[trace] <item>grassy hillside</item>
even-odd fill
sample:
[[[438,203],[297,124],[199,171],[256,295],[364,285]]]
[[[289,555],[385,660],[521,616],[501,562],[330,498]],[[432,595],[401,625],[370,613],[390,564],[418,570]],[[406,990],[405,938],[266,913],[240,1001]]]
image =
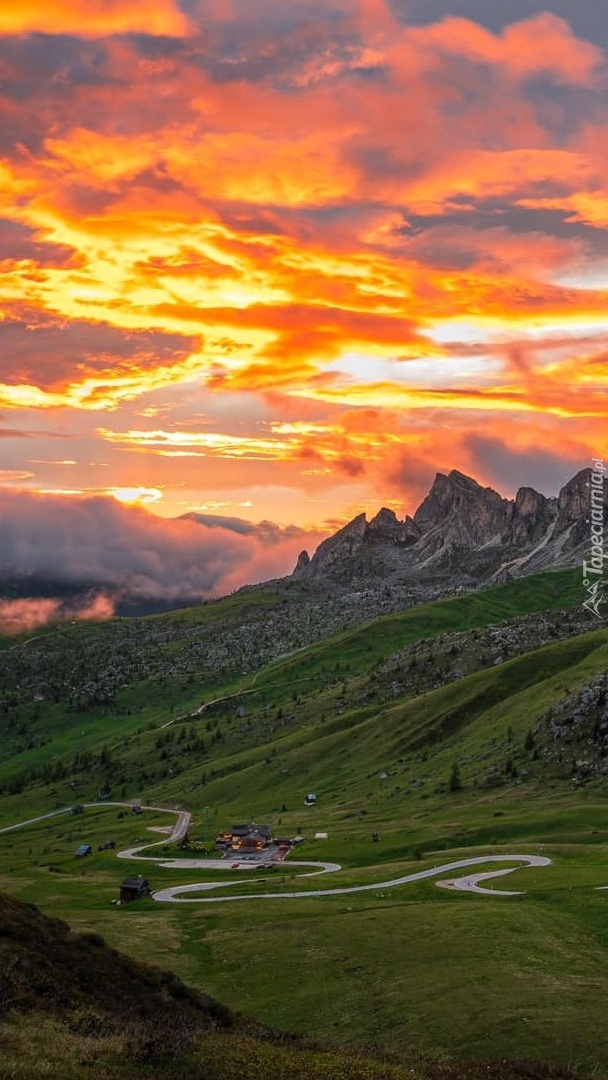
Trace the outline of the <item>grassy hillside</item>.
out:
[[[260,710],[275,705],[284,710],[303,693],[308,696],[340,684],[345,677],[369,674],[379,663],[414,643],[450,632],[464,632],[534,613],[555,612],[556,626],[564,620],[557,613],[580,599],[580,584],[571,570],[521,580],[508,585],[386,616],[301,649],[288,658],[260,666],[262,657],[285,648],[287,622],[295,622],[291,607],[279,592],[245,594],[189,611],[137,620],[120,619],[103,625],[60,627],[34,638],[15,641],[0,658],[0,789],[19,792],[34,775],[52,783],[75,771],[89,771],[102,759],[90,788],[99,791],[150,784],[152,770],[144,770],[140,780],[127,773],[119,777],[107,766],[109,753],[129,747],[140,755],[149,731],[162,729],[162,725],[191,715],[206,702],[205,722],[224,714],[232,719],[237,693],[242,696],[238,704]],[[276,730],[263,723],[255,725],[259,741],[267,741]],[[227,707],[222,712],[208,703],[227,698]],[[203,748],[197,741],[196,755],[209,754],[209,738]]]
[[[79,648],[61,632],[13,649],[20,690],[5,672],[3,744],[8,751],[0,767],[0,824],[7,824],[102,795],[192,811],[191,840],[207,845],[218,830],[239,820],[267,821],[280,833],[307,836],[297,857],[332,859],[343,866],[332,878],[299,880],[297,889],[376,883],[369,892],[340,896],[264,899],[263,893],[291,892],[301,871],[289,863],[262,874],[229,872],[248,902],[174,906],[145,901],[120,909],[110,907],[122,874],[142,868],[154,888],[218,879],[218,870],[117,862],[115,852],[96,850],[110,836],[120,846],[159,838],[147,830],[168,824],[161,814],[140,818],[110,805],[52,819],[0,836],[0,886],[137,957],[145,955],[261,1023],[362,1050],[376,1045],[395,1054],[452,1062],[481,1058],[537,1057],[608,1077],[608,1041],[602,1020],[608,984],[608,938],[603,885],[608,884],[608,632],[581,614],[578,574],[552,573],[380,618],[278,658],[281,636],[273,638],[276,658],[255,667],[260,632],[284,606],[280,596],[234,601],[223,622],[215,605],[214,644],[194,612],[73,630]],[[550,868],[519,870],[506,887],[527,890],[522,897],[453,895],[427,881],[384,890],[379,882],[469,855],[544,853],[554,860]],[[45,697],[39,680],[58,673],[56,700]],[[79,842],[92,842],[95,854],[81,863],[73,855]],[[112,683],[106,702],[82,703]],[[317,806],[304,807],[305,792],[317,792]],[[42,739],[30,747],[16,744],[39,733]]]
[[[109,948],[99,934],[74,934],[64,922],[47,918],[36,909],[0,893],[0,1037],[3,1049],[0,1077],[39,1080],[41,1074],[53,1080],[76,1080],[90,1072],[102,1080],[120,1080],[124,1077],[159,1078],[189,1077],[193,1080],[270,1080],[278,1075],[286,1080],[418,1080],[474,1080],[481,1076],[501,1080],[572,1080],[569,1070],[516,1061],[470,1064],[455,1068],[428,1062],[400,1063],[383,1055],[355,1054],[326,1047],[255,1024],[184,983],[171,973],[134,961]]]

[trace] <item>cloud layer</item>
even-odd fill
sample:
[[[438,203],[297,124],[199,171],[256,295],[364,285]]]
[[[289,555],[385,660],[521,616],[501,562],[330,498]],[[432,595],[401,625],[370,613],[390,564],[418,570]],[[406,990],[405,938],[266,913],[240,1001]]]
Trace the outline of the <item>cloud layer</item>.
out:
[[[167,518],[191,511],[310,527],[386,503],[410,512],[437,469],[460,468],[491,484],[499,474],[504,492],[583,469],[605,441],[608,329],[608,32],[596,0],[323,0],[152,0],[147,6],[133,0],[28,0],[0,14],[0,199],[0,484],[6,491],[66,495],[78,535],[96,515],[111,536],[120,507],[91,510],[106,492],[148,503]],[[261,573],[270,550],[260,534],[221,528],[208,523],[198,532],[166,523],[135,575],[143,588],[182,572],[202,592],[230,585],[237,562],[246,575]],[[23,527],[11,558],[23,561],[35,542]],[[104,570],[113,572],[111,554],[88,538]],[[204,568],[194,566],[200,536],[206,537]],[[66,549],[65,558],[82,570],[83,553]]]
[[[238,519],[204,517],[180,520],[160,519],[141,507],[125,506],[111,498],[74,499],[67,496],[41,496],[23,492],[0,492],[0,579],[44,578],[49,581],[85,588],[103,587],[110,596],[125,594],[130,598],[203,599],[229,592],[244,582],[252,583],[291,572],[300,550],[307,544],[316,545],[321,536],[295,528],[284,530],[265,521],[256,526]],[[12,614],[25,620],[29,610],[25,601],[22,609],[4,605],[3,616],[6,621]],[[35,601],[41,605],[40,621],[46,621],[44,601]],[[31,607],[31,619],[39,618]]]

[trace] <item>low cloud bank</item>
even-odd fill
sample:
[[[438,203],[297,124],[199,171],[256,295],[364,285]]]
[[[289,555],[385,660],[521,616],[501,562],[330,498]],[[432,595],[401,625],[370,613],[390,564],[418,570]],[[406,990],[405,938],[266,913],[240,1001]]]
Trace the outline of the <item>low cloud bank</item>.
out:
[[[283,529],[266,521],[256,525],[229,518],[216,522],[195,517],[173,520],[161,519],[143,508],[126,506],[108,497],[78,498],[6,490],[0,493],[0,581],[45,578],[64,585],[100,589],[138,599],[180,600],[187,597],[203,599],[223,595],[246,583],[253,583],[290,573],[302,547],[315,548],[324,535],[292,527]],[[47,600],[36,601],[41,616]],[[35,607],[31,608],[31,618],[35,618]]]
[[[113,617],[116,605],[111,597],[99,593],[88,602],[73,604],[67,604],[55,598],[35,598],[8,600],[0,600],[0,635],[15,635],[33,630],[52,622],[61,620],[82,621],[102,621]]]

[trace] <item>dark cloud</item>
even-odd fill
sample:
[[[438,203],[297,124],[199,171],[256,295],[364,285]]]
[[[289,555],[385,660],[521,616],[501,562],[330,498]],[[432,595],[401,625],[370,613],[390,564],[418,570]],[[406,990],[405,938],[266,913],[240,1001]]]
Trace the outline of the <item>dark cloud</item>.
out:
[[[159,35],[152,36],[140,33],[129,34],[129,45],[133,48],[137,55],[147,59],[160,61],[165,59],[182,60],[187,53],[191,51],[192,45],[185,42],[181,39]],[[185,8],[185,3],[179,6]]]
[[[87,42],[75,36],[34,34],[20,37],[0,37],[0,61],[3,71],[3,93],[15,100],[27,101],[45,91],[52,96],[68,96],[76,87],[106,85],[111,79],[109,49],[101,42]]]
[[[445,214],[424,215],[408,214],[406,223],[396,230],[396,234],[404,237],[406,251],[409,245],[413,246],[415,257],[433,265],[450,265],[464,269],[473,264],[483,243],[483,233],[502,229],[533,244],[535,237],[542,235],[566,242],[579,242],[582,251],[590,259],[605,259],[608,254],[608,231],[573,220],[570,212],[550,209],[528,209],[502,199],[468,199],[464,200],[453,200]],[[472,246],[467,246],[466,240],[467,230],[473,230],[479,240]],[[495,240],[489,236],[488,245],[494,248]],[[495,254],[499,259],[501,254],[498,247]],[[460,229],[462,233],[460,243],[457,238]]]
[[[51,125],[55,134],[82,120],[83,92],[96,98],[98,103],[109,89],[119,90],[127,86],[126,75],[124,85],[110,68],[110,53],[103,44],[83,41],[75,37],[34,34],[8,38],[0,36],[0,70],[2,74],[2,96],[0,100],[0,147],[6,151],[22,147],[33,153],[40,152]]]
[[[104,187],[73,179],[65,182],[60,198],[62,208],[70,217],[83,218],[94,218],[112,214],[113,208],[119,207],[118,213],[124,213],[125,201],[142,206],[148,205],[155,195],[169,196],[177,194],[186,190],[180,182],[167,175],[162,162],[158,161],[154,168],[148,168],[134,175],[113,179]]]
[[[297,92],[316,82],[339,79],[346,71],[350,77],[368,79],[382,77],[382,69],[367,61],[360,26],[351,5],[311,3],[284,4],[275,0],[259,0],[255,5],[246,0],[232,0],[230,19],[217,18],[217,9],[209,16],[209,5],[201,0],[191,5],[202,32],[194,48],[191,41],[189,57],[195,65],[206,72],[217,83],[242,81],[269,82],[286,92]]]
[[[465,271],[474,267],[479,261],[479,248],[467,246],[466,238],[460,235],[458,231],[439,226],[435,228],[430,228],[408,239],[404,246],[404,251],[419,263],[430,266],[447,268]]]
[[[295,538],[306,539],[311,535],[305,530],[296,526],[281,527],[275,523],[266,520],[256,523],[236,517],[192,512],[184,515],[178,520],[193,521],[209,529],[219,529],[228,530],[239,535],[255,537],[264,545],[276,545],[286,540]]]
[[[86,499],[40,495],[0,489],[0,574],[3,578],[44,577],[69,585],[97,586],[127,592],[130,596],[172,599],[220,595],[242,585],[290,573],[303,546],[315,546],[322,536],[299,529],[281,529],[268,521],[244,530],[237,519],[227,519],[226,525],[200,517],[196,519],[163,520],[140,508],[128,507],[110,498],[100,497]]]
[[[575,474],[588,464],[573,456],[564,455],[534,447],[523,450],[511,449],[499,440],[480,435],[470,435],[465,439],[464,444],[472,455],[478,471],[501,491],[507,493],[512,490],[514,476],[519,486],[530,486],[546,495],[556,495],[565,482],[567,478]]]
[[[37,266],[43,268],[53,267],[58,268],[69,266],[74,267],[82,264],[83,260],[76,250],[68,246],[45,241],[37,231],[23,224],[8,219],[0,218],[0,263],[6,260],[13,262],[26,260],[36,262]]]
[[[592,90],[581,86],[560,84],[548,76],[542,75],[525,81],[525,94],[533,108],[539,121],[550,136],[555,146],[568,146],[583,126],[594,122],[604,123],[606,108],[605,86],[601,83],[597,88]]]
[[[567,211],[548,209],[530,209],[502,199],[468,197],[452,199],[445,214],[431,214],[427,215],[408,213],[407,221],[402,230],[404,235],[410,235],[434,226],[444,228],[450,225],[457,225],[472,219],[476,230],[492,229],[499,225],[507,228],[514,233],[543,232],[566,239],[581,238],[590,243],[606,243],[606,238],[598,234],[598,230],[581,222],[572,221]],[[568,193],[562,188],[558,195]]]
[[[408,447],[400,448],[381,465],[379,483],[380,490],[403,500],[406,512],[412,515],[429,491],[435,474],[442,468],[442,463],[433,458],[432,452],[421,452]]]
[[[44,141],[50,136],[55,139],[64,137],[75,128],[84,126],[119,135],[138,135],[144,132],[156,133],[175,118],[177,98],[181,120],[191,110],[182,80],[189,80],[194,67],[183,43],[166,39],[113,38],[91,41],[75,36],[30,34],[16,37],[0,37],[0,71],[2,75],[2,93],[0,99],[0,149],[18,156],[24,151],[42,156],[49,151]]]
[[[449,15],[474,20],[497,34],[510,23],[530,18],[548,10],[569,22],[577,35],[599,44],[608,45],[608,25],[602,3],[596,0],[510,0],[442,0],[389,0],[390,7],[397,16],[408,24],[421,25],[432,23]]]
[[[419,155],[414,147],[408,148],[406,144],[397,152],[385,146],[372,144],[362,145],[351,143],[345,155],[346,160],[351,162],[366,175],[378,175],[384,178],[392,178],[404,181],[412,180],[424,174],[426,166],[425,162]]]
[[[363,476],[366,472],[366,466],[364,461],[360,458],[353,455],[346,454],[342,454],[337,459],[335,464],[337,469],[347,476],[355,478]]]
[[[77,218],[90,218],[101,217],[121,201],[126,191],[131,191],[133,187],[132,181],[129,179],[113,182],[111,186],[105,189],[75,180],[71,180],[65,184],[60,196],[62,209],[71,216]]]
[[[135,365],[143,367],[176,364],[185,359],[197,346],[200,339],[155,331],[124,331],[106,324],[73,319],[69,324],[60,318],[32,311],[20,310],[19,305],[13,305],[12,314],[0,323],[0,380],[16,385],[27,381],[46,389],[67,379],[81,377],[85,371],[95,374],[111,371],[113,375],[128,374]]]

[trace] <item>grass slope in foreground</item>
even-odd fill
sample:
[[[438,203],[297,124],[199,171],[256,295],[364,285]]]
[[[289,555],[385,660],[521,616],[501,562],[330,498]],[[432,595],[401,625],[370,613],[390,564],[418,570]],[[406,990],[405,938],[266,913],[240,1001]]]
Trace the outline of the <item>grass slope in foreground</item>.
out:
[[[278,1076],[287,1080],[473,1080],[572,1080],[570,1071],[533,1062],[523,1063],[506,1061],[446,1067],[426,1061],[407,1066],[383,1058],[324,1048],[255,1024],[181,982],[174,975],[131,960],[108,948],[98,934],[77,935],[65,923],[47,918],[35,908],[0,894],[0,1078],[28,1080],[79,1080],[90,1073],[100,1080],[189,1078],[195,1080],[273,1080]]]

